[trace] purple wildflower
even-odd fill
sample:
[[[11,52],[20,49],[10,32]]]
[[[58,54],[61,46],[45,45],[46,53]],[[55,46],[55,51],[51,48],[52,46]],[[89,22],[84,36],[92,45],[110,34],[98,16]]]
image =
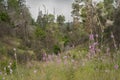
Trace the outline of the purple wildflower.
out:
[[[94,46],[98,45],[98,42],[94,42],[93,44]]]
[[[44,58],[42,58],[44,62],[45,61],[47,60],[47,54],[45,52],[42,57]]]
[[[64,56],[63,59],[67,59],[67,56]]]
[[[97,50],[97,48],[98,42],[96,42],[92,43],[89,47],[89,53],[92,58],[93,56],[93,54],[94,56]]]
[[[114,69],[116,69],[116,71],[119,67],[119,65],[117,63],[115,66],[114,64]]]
[[[90,45],[89,49],[90,47],[90,53],[95,53],[95,45],[93,44],[91,45]]]
[[[98,49],[97,48],[97,52],[100,52],[102,50]]]
[[[52,61],[52,56],[50,55],[48,55],[48,60],[51,61]]]
[[[94,35],[92,34],[90,34],[89,37],[90,40],[94,40]]]
[[[68,61],[67,63],[67,60],[64,60],[64,65],[67,65]]]
[[[59,57],[57,60],[58,65],[59,64],[61,63],[61,59]]]

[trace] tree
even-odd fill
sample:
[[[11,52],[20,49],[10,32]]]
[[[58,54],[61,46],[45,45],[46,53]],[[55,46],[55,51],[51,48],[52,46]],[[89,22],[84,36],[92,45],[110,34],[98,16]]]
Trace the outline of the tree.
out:
[[[113,16],[115,8],[113,5],[114,1],[114,0],[104,0],[104,7],[107,12],[107,19],[112,20],[113,20]]]
[[[50,23],[54,23],[55,17],[53,14],[42,14],[42,10],[41,12],[40,10],[37,18],[37,23],[40,27],[44,27],[44,28]]]
[[[80,7],[79,2],[75,1],[72,5],[72,10],[73,8],[72,15],[74,17],[78,17],[79,19],[80,15]]]
[[[5,9],[7,5],[5,1],[4,0],[0,0],[0,12],[6,11],[5,10]]]
[[[116,42],[118,48],[120,48],[120,15],[119,17],[120,13],[120,8],[119,6],[115,12],[114,19],[114,25],[113,30]]]
[[[19,10],[19,5],[18,0],[8,0],[8,9],[11,11],[15,10],[15,11]]]
[[[11,35],[11,30],[10,19],[10,15],[9,17],[8,13],[6,9],[6,5],[4,0],[0,0],[0,37],[4,37],[5,35],[9,36],[7,35]]]
[[[37,23],[40,27],[45,28],[48,23],[48,14],[42,14],[42,10],[41,12],[40,10],[37,18]]]
[[[55,16],[52,14],[48,14],[48,23],[53,23],[55,19]]]
[[[57,22],[59,25],[63,25],[65,20],[65,17],[63,15],[59,15],[58,17],[57,15]]]
[[[24,6],[25,4],[25,0],[18,0],[19,6]]]
[[[42,11],[39,11],[37,19],[37,24],[41,27],[43,27],[43,21],[42,20],[43,16]]]
[[[46,35],[45,31],[41,28],[39,27],[37,27],[35,31],[35,34],[38,39],[43,40],[45,39]]]
[[[9,16],[7,12],[0,12],[0,21],[9,22],[10,20]]]
[[[23,39],[24,45],[25,43],[26,47],[29,42],[29,38],[30,34],[29,36],[30,30],[30,25],[32,21],[31,15],[28,8],[27,8],[25,4],[25,0],[8,0],[8,13],[10,17],[11,21],[11,22],[13,25],[15,29],[16,33],[16,35],[22,39]]]

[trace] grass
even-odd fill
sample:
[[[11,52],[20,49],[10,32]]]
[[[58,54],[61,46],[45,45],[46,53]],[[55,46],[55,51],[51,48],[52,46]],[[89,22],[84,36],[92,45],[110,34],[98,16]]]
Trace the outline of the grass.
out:
[[[4,65],[5,68],[6,66],[9,70],[8,72],[2,69],[2,71],[0,68],[0,80],[119,80],[120,78],[120,70],[119,66],[120,66],[119,62],[120,62],[119,56],[118,56],[120,52],[118,51],[116,55],[114,55],[114,60],[111,59],[111,56],[107,56],[104,52],[104,55],[103,53],[99,56],[100,55],[96,55],[90,59],[87,57],[85,56],[88,54],[88,50],[85,49],[79,46],[80,47],[75,48],[58,55],[44,55],[43,58],[44,58],[43,61],[28,61],[27,63],[23,64],[17,64],[17,66],[12,68],[13,67],[8,67],[10,64],[9,59]],[[11,69],[13,70],[11,74],[10,72],[10,68]],[[116,68],[115,65],[118,65]],[[13,66],[13,63],[12,64]],[[2,67],[3,69],[3,66]]]
[[[18,65],[17,69],[18,67],[18,73],[15,69],[12,74],[4,75],[3,73],[0,78],[6,77],[5,78],[5,80],[119,80],[120,78],[120,70],[119,68],[117,69],[114,68],[114,64],[109,62],[111,61],[107,60],[107,57],[105,60],[107,61],[100,61],[96,58],[94,58],[90,60],[85,59],[81,60],[76,60],[72,61],[68,56],[67,60],[63,55],[59,56],[61,57],[61,62],[59,62],[56,60],[60,57],[54,56],[53,59],[55,60],[50,60],[38,62],[37,61],[29,62],[24,65]]]
[[[120,70],[115,70],[114,68],[110,70],[109,69],[107,70],[95,70],[93,67],[95,66],[91,67],[91,65],[81,66],[75,67],[74,65],[70,64],[65,65],[61,63],[62,64],[52,63],[47,63],[49,64],[45,63],[41,62],[41,63],[39,62],[37,62],[33,64],[35,65],[30,68],[26,67],[28,66],[24,67],[20,67],[19,65],[18,72],[19,70],[19,76],[16,72],[12,74],[5,76],[5,80],[28,80],[26,79],[31,80],[119,80],[120,78]]]

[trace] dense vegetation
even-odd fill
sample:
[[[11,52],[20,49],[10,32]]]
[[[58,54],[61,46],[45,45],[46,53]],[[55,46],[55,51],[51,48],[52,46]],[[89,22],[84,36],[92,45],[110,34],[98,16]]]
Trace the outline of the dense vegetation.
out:
[[[72,10],[71,14],[73,18],[73,22],[67,22],[64,15],[58,15],[57,17],[53,14],[49,14],[49,11],[43,14],[40,10],[38,17],[36,21],[32,18],[28,8],[25,4],[25,0],[0,0],[0,80],[27,80],[25,79],[34,80],[120,80],[120,73],[119,69],[120,65],[120,15],[119,17],[120,11],[120,4],[119,0],[104,0],[97,3],[92,0],[75,0],[72,4]]]

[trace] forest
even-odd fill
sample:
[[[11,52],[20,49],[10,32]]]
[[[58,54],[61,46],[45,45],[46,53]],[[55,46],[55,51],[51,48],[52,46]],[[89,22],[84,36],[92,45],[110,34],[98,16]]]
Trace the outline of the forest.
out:
[[[54,11],[53,14],[48,12],[45,7],[44,12],[41,10],[38,11],[38,16],[36,20],[32,17],[29,8],[26,4],[26,0],[0,0],[0,80],[119,80],[120,78],[120,0],[103,0],[97,2],[93,0],[74,0],[71,4],[72,11],[71,12],[71,16],[73,20],[67,22],[65,15],[62,14],[55,16]]]

